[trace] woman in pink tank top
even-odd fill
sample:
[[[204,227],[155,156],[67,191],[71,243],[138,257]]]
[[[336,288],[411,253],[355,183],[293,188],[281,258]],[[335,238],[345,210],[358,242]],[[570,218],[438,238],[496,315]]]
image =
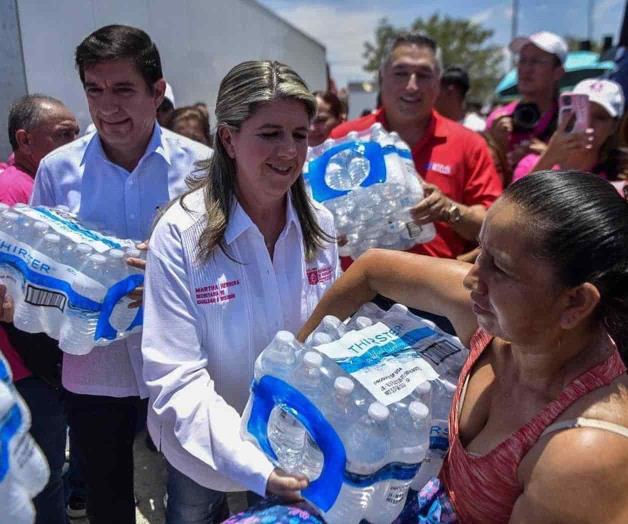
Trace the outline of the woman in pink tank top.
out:
[[[373,249],[357,260],[327,293],[299,335],[303,339],[327,313],[344,318],[378,293],[405,305],[449,317],[460,339],[472,350],[460,376],[450,414],[450,448],[439,477],[461,523],[536,523],[553,522],[628,523],[628,377],[619,352],[628,353],[628,205],[606,181],[581,172],[544,172],[529,176],[510,186],[488,212],[480,234],[480,254],[474,266],[465,263]]]

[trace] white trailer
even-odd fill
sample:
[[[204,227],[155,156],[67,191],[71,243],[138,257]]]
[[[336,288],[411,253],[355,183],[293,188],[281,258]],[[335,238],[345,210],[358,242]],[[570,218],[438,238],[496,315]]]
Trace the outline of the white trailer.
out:
[[[213,110],[220,81],[229,69],[241,61],[253,59],[273,59],[289,64],[301,75],[312,90],[324,89],[326,85],[326,51],[324,46],[253,0],[142,0],[0,0],[0,160],[5,159],[10,151],[6,123],[11,102],[24,94],[43,93],[61,99],[77,115],[82,130],[91,122],[79,77],[74,65],[74,49],[89,33],[107,24],[126,24],[144,29],[156,43],[160,51],[165,78],[172,85],[178,107],[203,100]]]

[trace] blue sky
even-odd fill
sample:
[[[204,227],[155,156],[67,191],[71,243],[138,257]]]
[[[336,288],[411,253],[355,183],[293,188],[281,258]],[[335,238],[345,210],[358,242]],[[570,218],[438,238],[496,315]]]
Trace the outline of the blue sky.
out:
[[[364,40],[373,40],[374,30],[379,19],[386,16],[395,26],[404,26],[417,17],[427,17],[436,12],[454,17],[470,19],[495,32],[492,41],[498,45],[506,46],[510,40],[512,5],[512,0],[342,0],[257,0],[262,4],[325,45],[332,73],[339,86],[346,85],[347,81],[368,79],[369,75],[362,70],[364,60],[362,56]],[[593,2],[593,36],[597,41],[602,35],[611,34],[617,40],[626,0],[519,0],[518,34],[523,35],[542,30],[549,30],[558,34],[586,38],[588,29],[588,3]]]

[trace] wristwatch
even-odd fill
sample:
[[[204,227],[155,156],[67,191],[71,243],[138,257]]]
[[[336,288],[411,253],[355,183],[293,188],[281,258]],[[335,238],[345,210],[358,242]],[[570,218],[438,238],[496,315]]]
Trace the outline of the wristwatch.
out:
[[[461,211],[460,207],[456,203],[452,201],[447,211],[448,216],[447,221],[450,224],[455,224],[460,221],[461,217]]]

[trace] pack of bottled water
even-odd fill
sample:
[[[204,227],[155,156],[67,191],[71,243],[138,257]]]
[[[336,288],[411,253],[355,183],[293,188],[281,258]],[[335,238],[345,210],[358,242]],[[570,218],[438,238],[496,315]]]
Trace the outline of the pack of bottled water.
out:
[[[90,225],[81,223],[65,208],[31,207],[19,204],[13,207],[0,206],[0,284],[4,284],[15,303],[14,324],[20,330],[32,333],[43,332],[59,341],[60,348],[66,352],[79,355],[88,353],[95,345],[104,345],[142,329],[142,308],[128,308],[131,301],[127,294],[143,283],[143,272],[128,265],[125,260],[130,257],[139,258],[143,256],[131,240],[117,238],[107,231],[100,232]]]
[[[31,422],[30,413],[24,401],[14,387],[8,364],[0,352],[0,519],[0,523],[23,524],[32,524],[35,519],[35,510],[31,501],[45,486],[49,477],[49,469],[44,455],[29,433]]]
[[[333,316],[326,316],[305,343],[300,344],[290,332],[280,331],[257,359],[250,398],[243,414],[241,432],[244,438],[251,440],[279,467],[289,472],[305,474],[311,481],[302,495],[320,511],[328,523],[358,524],[363,518],[374,524],[391,523],[403,509],[410,486],[418,491],[429,479],[438,474],[448,447],[448,414],[460,371],[468,353],[458,339],[443,332],[431,322],[412,315],[404,305],[396,304],[386,312],[368,302],[346,324]]]
[[[312,197],[326,206],[334,215],[337,235],[346,237],[347,244],[342,246],[341,253],[355,258],[368,249],[375,247],[402,250],[408,249],[417,244],[431,241],[435,235],[434,224],[418,225],[413,222],[409,210],[424,198],[423,186],[414,165],[410,149],[397,133],[384,130],[378,122],[363,132],[354,131],[340,139],[328,139],[322,144],[309,150],[304,172]]]

